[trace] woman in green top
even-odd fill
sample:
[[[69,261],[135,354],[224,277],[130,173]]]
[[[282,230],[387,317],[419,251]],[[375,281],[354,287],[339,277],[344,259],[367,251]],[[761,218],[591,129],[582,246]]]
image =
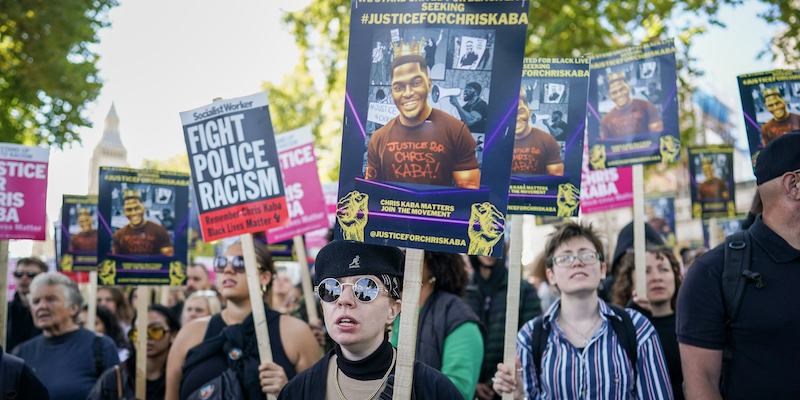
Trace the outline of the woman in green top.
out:
[[[420,296],[421,308],[417,336],[416,359],[439,370],[453,382],[465,399],[473,399],[480,372],[484,351],[484,328],[473,311],[462,299],[469,281],[464,260],[460,254],[425,251],[423,281]],[[399,317],[394,322],[391,340],[392,345],[397,346],[399,330]]]

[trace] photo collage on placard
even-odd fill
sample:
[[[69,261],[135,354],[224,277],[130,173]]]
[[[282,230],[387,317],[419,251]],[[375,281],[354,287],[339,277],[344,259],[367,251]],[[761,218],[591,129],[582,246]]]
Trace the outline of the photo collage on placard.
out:
[[[601,127],[600,138],[606,138],[620,137],[649,132],[659,132],[663,130],[662,114],[665,98],[662,88],[661,67],[657,60],[648,59],[614,68],[607,68],[597,76],[598,89],[597,94],[598,113],[601,119]],[[657,113],[645,113],[647,120],[644,124],[637,119],[641,116],[636,116],[636,120],[629,118],[620,111],[628,104],[631,98],[634,105],[648,111],[653,106]],[[657,124],[661,124],[661,129],[653,129]],[[648,130],[638,129],[645,126]]]
[[[522,78],[521,96],[527,100],[530,113],[530,117],[527,122],[534,129],[541,133],[545,133],[554,137],[560,148],[559,154],[562,164],[565,159],[565,147],[568,139],[572,132],[568,132],[569,111],[570,83],[568,79],[550,78]],[[512,163],[512,174],[517,174],[516,170],[523,170],[527,168],[516,168]],[[548,156],[538,155],[538,159],[547,160]],[[539,174],[548,174],[546,170]]]
[[[391,67],[395,57],[395,49],[402,45],[417,46],[427,65],[425,73],[432,81],[426,99],[433,109],[442,111],[459,120],[464,121],[474,140],[475,155],[480,169],[483,164],[483,154],[486,135],[487,116],[495,42],[495,31],[491,29],[472,29],[398,28],[394,29],[375,29],[372,44],[372,60],[369,85],[369,108],[366,125],[365,149],[362,172],[366,176],[368,160],[368,146],[373,133],[388,123],[400,114],[398,107],[405,100],[402,91],[393,92]],[[434,173],[436,168],[426,164],[423,168],[433,168]],[[464,145],[472,147],[471,143]]]

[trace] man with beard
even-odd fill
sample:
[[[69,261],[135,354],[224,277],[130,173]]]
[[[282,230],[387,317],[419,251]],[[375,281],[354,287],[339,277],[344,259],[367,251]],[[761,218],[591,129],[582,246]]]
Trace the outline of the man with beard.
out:
[[[548,128],[552,136],[556,138],[556,140],[561,141],[567,140],[566,139],[567,124],[563,120],[563,113],[558,110],[554,110],[551,116],[551,122],[549,125],[546,119],[542,121],[544,125]]]
[[[92,227],[93,221],[91,215],[91,210],[88,208],[78,208],[77,215],[78,213],[77,221],[82,230],[82,231],[70,237],[69,251],[96,251],[97,245],[97,230]]]
[[[457,110],[460,116],[461,120],[465,122],[469,128],[470,132],[477,133],[486,133],[486,118],[488,111],[488,104],[480,98],[482,88],[480,84],[476,82],[470,82],[465,86],[463,98],[467,102],[462,108],[456,96],[450,96],[451,103]]]
[[[765,146],[777,137],[796,129],[800,129],[800,115],[792,113],[787,110],[787,104],[779,92],[778,88],[768,88],[763,91],[766,109],[773,114],[773,119],[765,123],[761,128],[762,139]]]
[[[454,185],[463,188],[478,189],[480,184],[480,170],[475,152],[476,143],[465,123],[439,110],[433,109],[427,99],[433,85],[428,75],[426,62],[420,51],[424,38],[419,42],[395,44],[395,58],[391,68],[392,96],[400,114],[375,132],[370,139],[368,149],[368,162],[365,176],[366,180],[448,186]]]
[[[531,126],[528,121],[532,120],[535,124],[535,115],[531,113],[529,104],[524,96],[520,96],[515,133],[515,141],[512,165],[512,174],[539,175],[564,175],[564,166],[560,154],[560,146],[552,135]]]
[[[113,254],[143,255],[161,255],[169,257],[174,256],[174,249],[171,243],[170,236],[165,228],[144,218],[146,210],[138,190],[125,190],[123,196],[123,211],[130,223],[116,231],[113,236]]]
[[[615,138],[649,132],[660,132],[664,130],[663,122],[657,108],[648,100],[635,99],[631,97],[631,88],[625,76],[625,71],[620,71],[607,74],[609,95],[616,105],[614,109],[604,115],[601,120],[601,138]]]

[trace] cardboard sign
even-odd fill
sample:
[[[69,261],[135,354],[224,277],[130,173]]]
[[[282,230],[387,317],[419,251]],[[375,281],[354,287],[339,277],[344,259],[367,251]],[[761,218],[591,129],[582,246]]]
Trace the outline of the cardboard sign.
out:
[[[309,126],[281,134],[275,137],[285,189],[290,222],[282,227],[267,230],[267,243],[277,243],[314,230],[329,227],[328,223],[325,200],[319,178],[314,149],[314,138]]]
[[[60,271],[68,272],[75,271],[97,271],[97,245],[98,237],[97,196],[86,196],[64,195],[62,204],[60,252],[58,267]]]
[[[46,201],[49,149],[45,148],[25,146],[8,143],[0,143],[0,240],[19,239],[45,240],[46,218]]]
[[[100,167],[98,213],[99,222],[97,251],[99,283],[103,285],[166,285],[179,286],[184,284],[186,276],[189,193],[189,174],[122,168]]]
[[[753,167],[761,149],[772,140],[785,133],[800,129],[800,70],[775,70],[742,75],[738,77],[738,81],[746,129]]]
[[[630,165],[677,161],[680,156],[680,135],[678,113],[675,49],[673,39],[669,39],[592,56],[589,96],[588,140],[591,170]]]
[[[633,206],[633,176],[631,167],[611,168],[593,171],[589,169],[588,147],[584,144],[583,169],[581,177],[581,200],[580,205],[581,213],[586,214],[613,209]]]
[[[504,2],[435,4],[427,2],[360,2],[352,8],[346,95],[337,215],[336,237],[378,244],[442,251],[489,255],[502,253],[513,137],[528,18],[528,1],[513,0]]]
[[[521,93],[515,128],[515,143],[512,164],[508,214],[531,214],[547,216],[568,217],[577,216],[580,197],[583,140],[585,135],[586,104],[589,74],[589,60],[573,58],[525,58]]]
[[[233,99],[216,101],[209,105],[180,113],[192,172],[194,191],[196,195],[203,237],[206,242],[245,233],[260,232],[287,224],[289,215],[269,111],[267,93],[261,93]]]
[[[718,145],[694,145],[688,147],[689,163],[689,173],[691,184],[692,212],[693,218],[732,217],[736,215],[735,198],[735,189],[733,165],[733,144],[722,144]]]

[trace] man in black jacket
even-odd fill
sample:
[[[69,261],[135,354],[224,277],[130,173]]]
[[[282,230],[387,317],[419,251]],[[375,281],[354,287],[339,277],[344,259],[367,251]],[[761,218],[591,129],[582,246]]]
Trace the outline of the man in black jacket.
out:
[[[34,277],[41,273],[49,271],[47,265],[42,261],[36,258],[23,258],[18,260],[14,274],[16,287],[16,292],[12,301],[8,306],[7,339],[7,348],[12,350],[19,344],[40,334],[41,330],[35,327],[33,321],[27,297],[29,290],[29,286]]]

